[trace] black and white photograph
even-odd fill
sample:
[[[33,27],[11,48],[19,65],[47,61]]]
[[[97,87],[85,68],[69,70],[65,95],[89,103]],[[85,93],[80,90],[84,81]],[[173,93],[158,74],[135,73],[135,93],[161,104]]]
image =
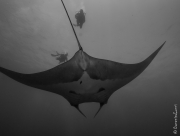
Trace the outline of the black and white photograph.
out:
[[[180,0],[0,0],[0,136],[174,136],[179,135],[180,75]]]

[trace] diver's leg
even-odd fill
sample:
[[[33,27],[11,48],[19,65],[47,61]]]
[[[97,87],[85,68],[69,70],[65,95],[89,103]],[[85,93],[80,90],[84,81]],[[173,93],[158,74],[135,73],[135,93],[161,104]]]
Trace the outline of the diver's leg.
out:
[[[83,24],[78,25],[80,26],[81,29]]]
[[[77,18],[77,26],[79,26],[79,20]]]

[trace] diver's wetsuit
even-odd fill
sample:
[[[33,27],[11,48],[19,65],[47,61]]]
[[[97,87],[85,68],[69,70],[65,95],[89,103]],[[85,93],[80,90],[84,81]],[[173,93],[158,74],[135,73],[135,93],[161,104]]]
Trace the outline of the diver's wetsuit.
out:
[[[80,26],[78,27],[82,28],[83,24],[85,21],[85,14],[81,8],[80,12],[78,12],[75,16],[77,22],[78,23],[73,25],[75,26]]]

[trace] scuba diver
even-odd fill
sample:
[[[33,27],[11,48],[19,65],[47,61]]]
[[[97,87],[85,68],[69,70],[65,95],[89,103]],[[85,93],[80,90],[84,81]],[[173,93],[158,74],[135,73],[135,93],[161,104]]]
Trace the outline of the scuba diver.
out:
[[[72,24],[75,26],[80,26],[78,27],[82,28],[83,24],[85,21],[85,14],[87,14],[83,12],[83,9],[80,9],[80,10],[75,16],[77,23],[78,24]]]
[[[68,53],[66,52],[62,54],[60,54],[56,51],[57,54],[52,54],[50,55],[57,58],[55,59],[59,61],[59,64],[63,63],[67,61],[68,61]]]

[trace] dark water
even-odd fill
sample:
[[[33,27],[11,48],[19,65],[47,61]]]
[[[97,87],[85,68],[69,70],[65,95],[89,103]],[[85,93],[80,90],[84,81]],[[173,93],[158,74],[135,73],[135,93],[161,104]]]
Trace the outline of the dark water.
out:
[[[80,41],[85,51],[92,56],[123,63],[136,63],[142,61],[161,45],[165,41],[167,41],[163,48],[145,71],[133,81],[124,87],[115,92],[110,98],[107,105],[105,105],[96,118],[92,118],[100,106],[95,103],[80,104],[80,108],[87,117],[87,120],[63,98],[57,95],[28,87],[17,82],[0,73],[0,135],[20,135],[25,136],[40,135],[47,136],[51,135],[74,136],[97,136],[101,135],[108,136],[133,136],[131,135],[145,136],[174,135],[173,132],[175,124],[174,114],[175,110],[174,104],[177,104],[177,110],[179,109],[180,97],[180,71],[180,61],[180,22],[179,9],[180,1],[150,0],[152,1],[137,0],[64,0],[73,23],[76,21],[74,17],[75,13],[82,7],[86,12],[86,21],[82,29],[75,28]],[[0,0],[0,66],[12,70],[23,73],[31,73],[43,71],[58,65],[58,61],[50,55],[56,52],[68,52],[68,58],[71,58],[78,49],[77,43],[67,17],[60,0]]]

